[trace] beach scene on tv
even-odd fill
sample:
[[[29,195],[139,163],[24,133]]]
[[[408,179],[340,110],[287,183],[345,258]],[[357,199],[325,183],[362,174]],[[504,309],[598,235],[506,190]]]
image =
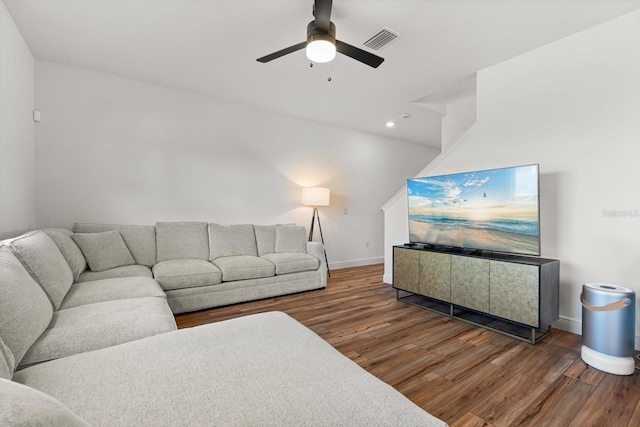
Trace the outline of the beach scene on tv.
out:
[[[422,178],[408,180],[407,189],[408,193],[410,241],[435,245],[534,255],[540,255],[539,239],[538,165],[524,166]]]

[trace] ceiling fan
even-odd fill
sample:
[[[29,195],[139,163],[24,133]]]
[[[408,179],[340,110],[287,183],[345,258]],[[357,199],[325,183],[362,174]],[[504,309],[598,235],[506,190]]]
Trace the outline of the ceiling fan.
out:
[[[315,0],[313,10],[314,20],[307,25],[307,40],[303,42],[278,51],[257,59],[258,62],[265,63],[302,49],[306,47],[307,56],[312,62],[321,63],[332,61],[335,57],[336,51],[374,68],[377,68],[385,59],[336,39],[336,27],[330,20],[332,5],[332,0]]]

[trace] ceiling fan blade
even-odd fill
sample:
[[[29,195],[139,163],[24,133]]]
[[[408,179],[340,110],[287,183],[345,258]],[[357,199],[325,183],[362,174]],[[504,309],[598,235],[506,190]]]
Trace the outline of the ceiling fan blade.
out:
[[[336,40],[336,50],[341,53],[372,67],[377,68],[384,60],[384,58],[378,56],[343,42]]]
[[[330,27],[330,20],[332,5],[332,0],[315,0],[314,4],[313,13],[315,17],[315,28],[321,31],[329,33]]]
[[[265,56],[257,59],[258,62],[265,63],[294,52],[306,47],[307,41],[300,43],[281,50]]]

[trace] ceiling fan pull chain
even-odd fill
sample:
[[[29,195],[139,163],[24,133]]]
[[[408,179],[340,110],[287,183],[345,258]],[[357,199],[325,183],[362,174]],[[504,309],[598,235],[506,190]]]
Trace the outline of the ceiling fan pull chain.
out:
[[[329,81],[327,82],[331,82],[332,79],[331,74],[331,62],[329,62],[329,75],[327,80]]]

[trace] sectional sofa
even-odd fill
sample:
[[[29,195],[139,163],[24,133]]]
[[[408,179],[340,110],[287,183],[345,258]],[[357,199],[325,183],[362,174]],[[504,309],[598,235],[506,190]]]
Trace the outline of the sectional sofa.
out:
[[[122,236],[126,249],[111,243],[105,251],[105,244],[97,244],[95,258],[103,260],[106,252],[119,261],[91,269],[91,254],[84,250],[90,268],[83,271],[83,265],[77,254],[77,280],[81,282],[131,276],[155,278],[166,294],[169,305],[175,314],[241,302],[326,287],[326,271],[322,244],[315,242],[306,242],[304,227],[289,225],[277,225],[261,226],[247,224],[226,226],[201,222],[159,222],[154,226],[87,224],[75,224],[72,231],[84,238],[91,238],[94,233],[117,232]],[[127,260],[126,255],[118,256],[118,252],[126,252],[127,247],[132,255]]]
[[[202,223],[158,223],[155,227],[76,224],[74,230],[52,229],[35,231],[0,243],[0,425],[415,425],[440,426],[445,425],[340,354],[325,341],[284,313],[268,313],[177,331],[173,313],[327,286],[321,245],[304,242],[304,228],[293,226],[224,226]]]

